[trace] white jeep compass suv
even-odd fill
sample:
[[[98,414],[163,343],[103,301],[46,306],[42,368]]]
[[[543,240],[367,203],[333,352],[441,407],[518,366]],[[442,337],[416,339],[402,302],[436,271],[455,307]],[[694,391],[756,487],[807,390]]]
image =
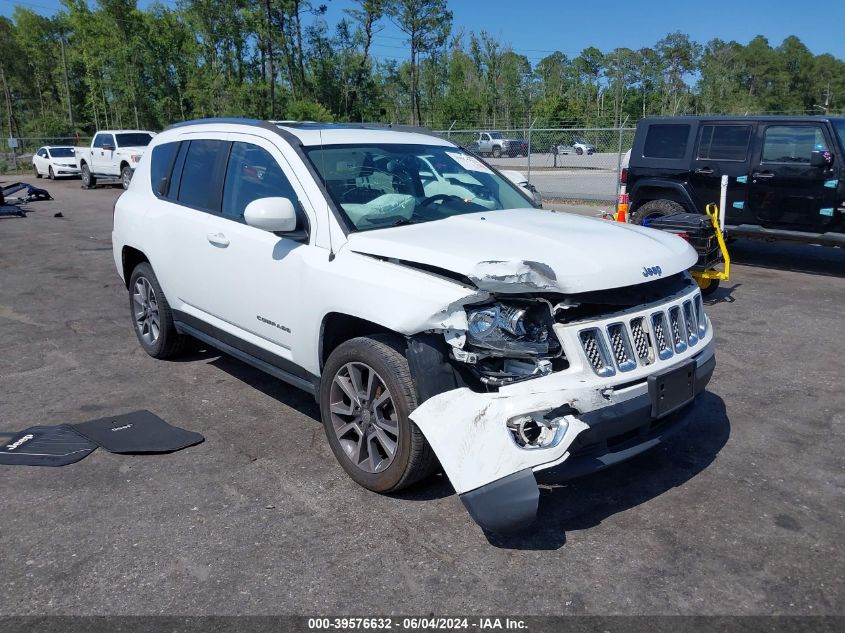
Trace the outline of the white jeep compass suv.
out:
[[[284,124],[234,119],[209,119],[174,125],[155,137],[115,208],[113,238],[115,264],[128,289],[130,314],[141,346],[154,358],[168,358],[180,353],[194,337],[312,394],[318,399],[328,440],[341,465],[355,481],[374,492],[392,492],[417,482],[441,466],[474,519],[485,529],[500,531],[522,527],[534,520],[539,496],[535,473],[563,479],[603,468],[656,445],[684,420],[678,412],[706,387],[714,368],[713,333],[697,287],[685,271],[697,261],[695,251],[680,237],[647,228],[537,209],[529,195],[487,164],[448,141],[417,129],[371,125]]]

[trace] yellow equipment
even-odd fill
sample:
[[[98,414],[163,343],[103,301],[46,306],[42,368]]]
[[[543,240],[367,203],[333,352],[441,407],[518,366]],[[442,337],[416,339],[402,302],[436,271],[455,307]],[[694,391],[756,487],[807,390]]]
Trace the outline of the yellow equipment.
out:
[[[718,287],[721,280],[728,280],[730,277],[730,257],[720,225],[719,209],[716,204],[712,203],[706,205],[705,211],[712,224],[719,248],[723,265],[723,270],[719,270],[711,266],[707,266],[702,270],[694,270],[690,271],[700,288],[703,294],[708,295],[715,291]]]

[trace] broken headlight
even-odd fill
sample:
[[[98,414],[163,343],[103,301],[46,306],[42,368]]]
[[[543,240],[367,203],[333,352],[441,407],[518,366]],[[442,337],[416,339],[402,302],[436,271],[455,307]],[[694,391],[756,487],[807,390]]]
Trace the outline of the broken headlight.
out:
[[[495,304],[476,308],[467,312],[467,341],[469,346],[489,355],[516,358],[528,358],[557,355],[561,347],[552,333],[551,311],[547,303],[538,302],[528,305]]]

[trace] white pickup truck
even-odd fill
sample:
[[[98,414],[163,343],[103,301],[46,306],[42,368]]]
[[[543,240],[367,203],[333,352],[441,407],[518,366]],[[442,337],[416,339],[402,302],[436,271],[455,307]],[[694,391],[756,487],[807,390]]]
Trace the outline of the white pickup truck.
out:
[[[89,147],[75,147],[76,161],[80,171],[84,188],[93,188],[99,180],[119,180],[125,189],[128,187],[135,169],[155,133],[142,130],[105,130],[97,132]]]

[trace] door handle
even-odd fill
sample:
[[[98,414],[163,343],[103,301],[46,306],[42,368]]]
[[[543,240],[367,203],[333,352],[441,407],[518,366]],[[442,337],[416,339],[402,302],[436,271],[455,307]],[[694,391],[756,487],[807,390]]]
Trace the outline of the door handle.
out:
[[[223,234],[218,232],[219,233],[207,233],[207,240],[212,244],[219,247],[227,247],[230,243],[229,239]]]
[[[775,177],[775,174],[769,171],[764,172],[756,172],[752,173],[752,177],[756,179],[770,179]]]
[[[711,175],[715,172],[712,168],[708,167],[702,167],[704,168],[699,168],[695,169],[695,173],[697,174],[704,175]]]

